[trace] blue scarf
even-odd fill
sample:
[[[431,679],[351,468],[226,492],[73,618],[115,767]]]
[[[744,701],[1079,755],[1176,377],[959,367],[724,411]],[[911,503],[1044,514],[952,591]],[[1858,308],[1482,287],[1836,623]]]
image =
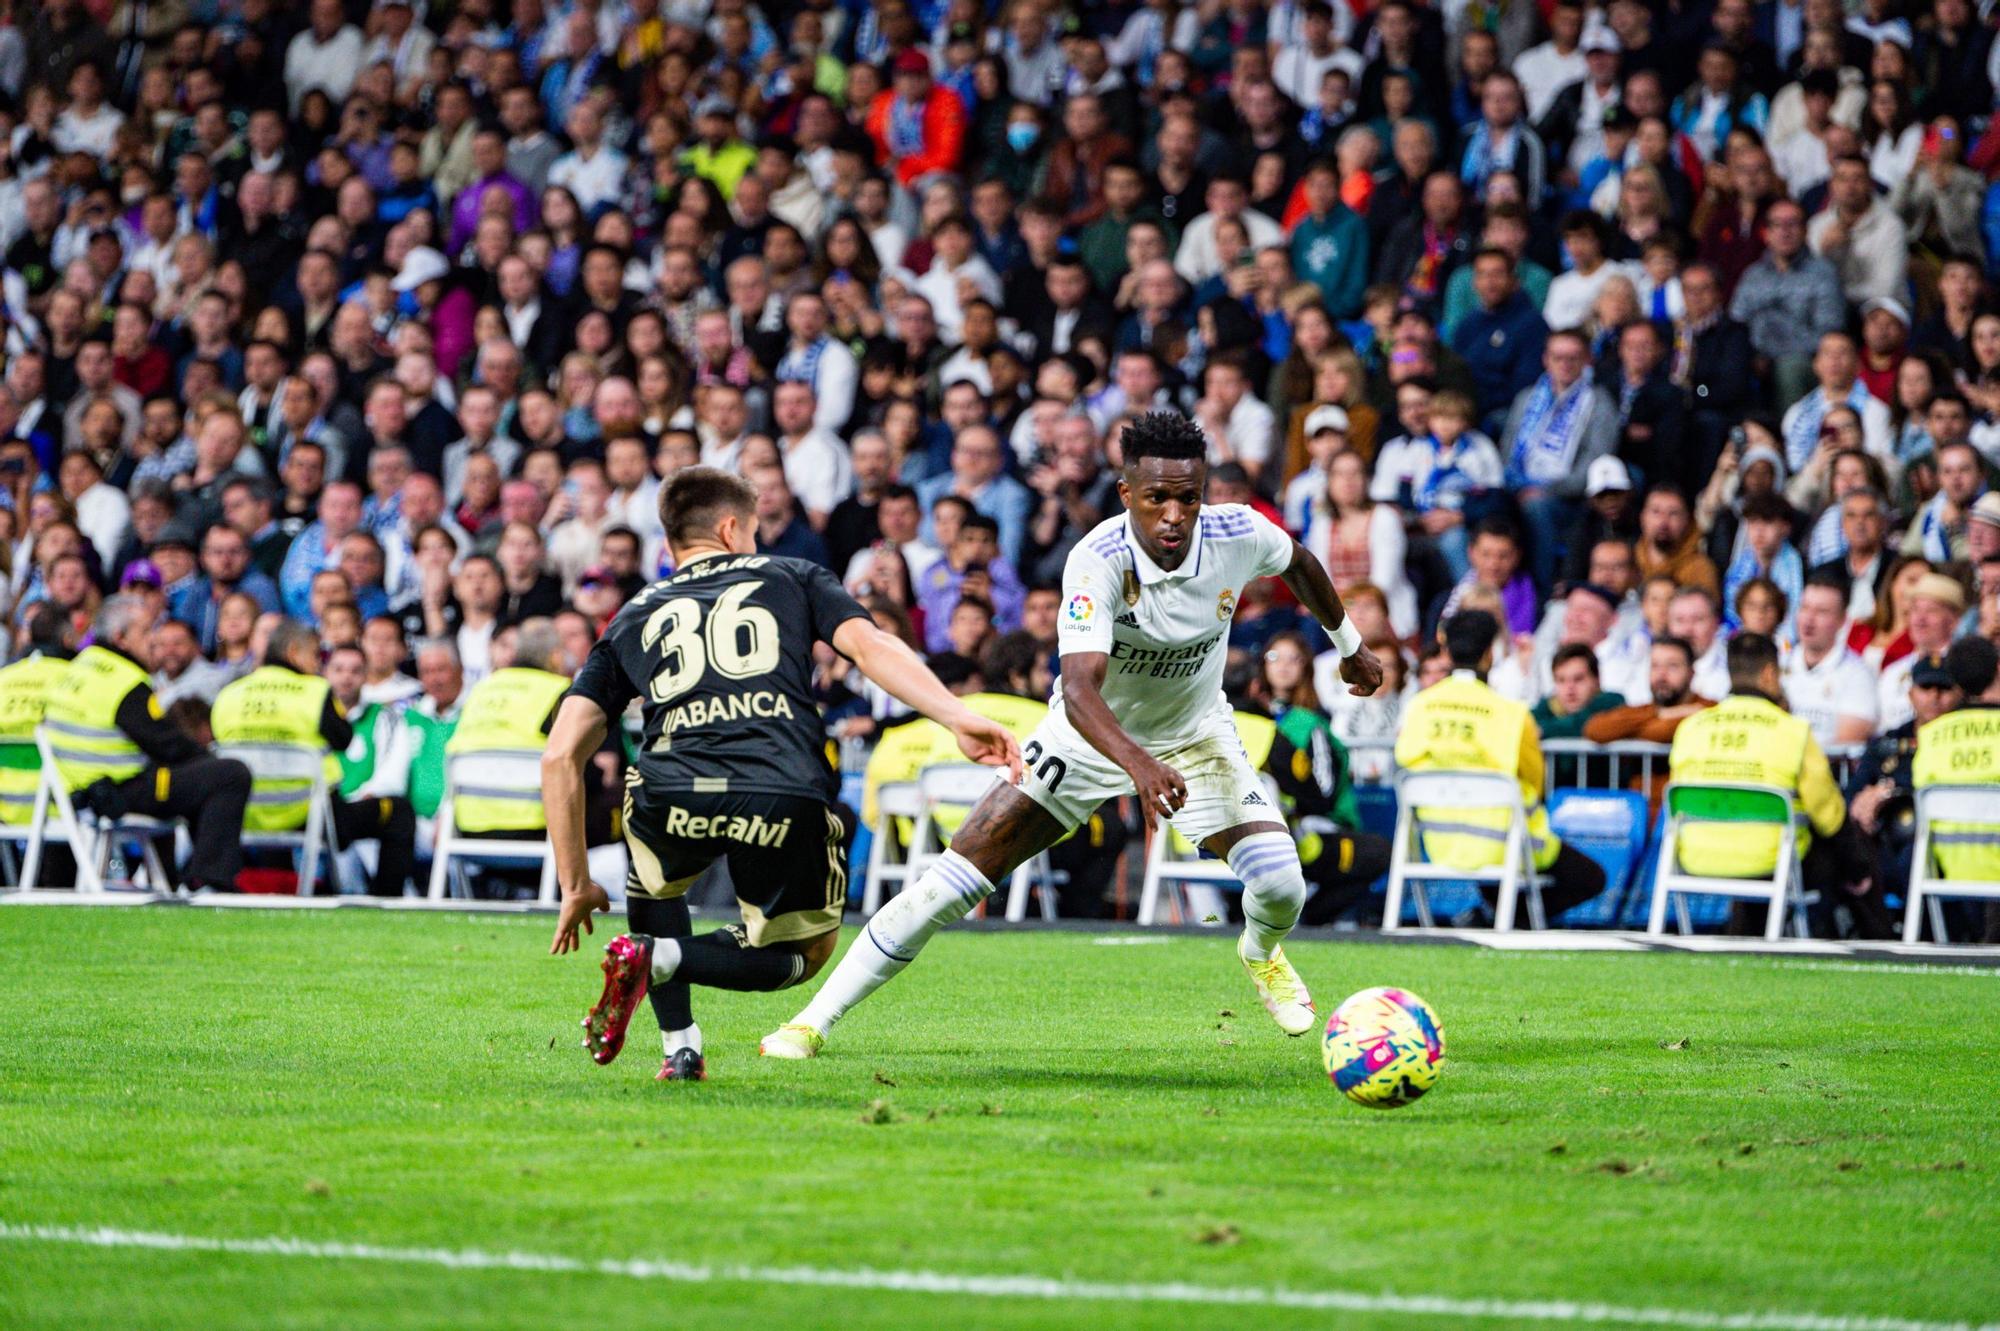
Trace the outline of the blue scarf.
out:
[[[893,99],[890,108],[887,138],[891,156],[898,159],[917,155],[923,148],[923,108],[899,97]]]
[[[1464,477],[1459,463],[1467,436],[1462,433],[1448,454],[1433,432],[1424,438],[1432,452],[1432,466],[1414,497],[1415,506],[1422,513],[1438,508],[1444,483],[1455,477]]]
[[[1550,485],[1564,479],[1573,468],[1577,446],[1593,400],[1593,372],[1587,367],[1576,383],[1558,400],[1548,374],[1539,377],[1525,405],[1507,467],[1507,482],[1512,489],[1527,485]]]
[[[817,373],[820,361],[831,339],[827,335],[823,335],[806,347],[788,351],[781,361],[776,377],[781,382],[805,382],[817,388]]]
[[[1820,429],[1828,412],[1836,405],[1847,405],[1861,415],[1870,397],[1865,385],[1858,378],[1842,403],[1827,403],[1824,388],[1817,388],[1801,400],[1797,414],[1786,431],[1785,443],[1787,466],[1794,473],[1802,469],[1818,445]]]
[[[1495,170],[1513,170],[1523,139],[1519,124],[1507,131],[1504,145],[1496,150],[1490,126],[1482,118],[1473,130],[1465,148],[1461,176],[1464,183],[1478,189]]]

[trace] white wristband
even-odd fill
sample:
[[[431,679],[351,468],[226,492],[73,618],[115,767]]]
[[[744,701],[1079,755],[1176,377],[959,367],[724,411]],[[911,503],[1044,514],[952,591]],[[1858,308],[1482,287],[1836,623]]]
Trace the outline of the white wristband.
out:
[[[1363,643],[1359,632],[1353,624],[1350,616],[1344,616],[1341,624],[1331,632],[1332,643],[1342,659],[1349,658],[1361,650]]]

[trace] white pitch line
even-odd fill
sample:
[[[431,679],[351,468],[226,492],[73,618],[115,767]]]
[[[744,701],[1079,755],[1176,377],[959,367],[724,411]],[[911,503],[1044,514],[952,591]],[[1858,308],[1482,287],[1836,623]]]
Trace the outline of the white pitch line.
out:
[[[1027,1275],[970,1275],[939,1272],[683,1263],[650,1259],[590,1260],[563,1255],[470,1249],[411,1248],[278,1237],[226,1238],[79,1226],[0,1223],[0,1241],[78,1245],[89,1247],[372,1262],[466,1270],[488,1269],[605,1276],[695,1284],[758,1284],[996,1298],[1274,1308],[1444,1318],[1692,1328],[1702,1331],[2000,1331],[2000,1325],[1782,1312],[1723,1313],[1552,1300],[1466,1299],[1259,1287],[1226,1288],[1176,1282],[1156,1284],[1085,1281]]]

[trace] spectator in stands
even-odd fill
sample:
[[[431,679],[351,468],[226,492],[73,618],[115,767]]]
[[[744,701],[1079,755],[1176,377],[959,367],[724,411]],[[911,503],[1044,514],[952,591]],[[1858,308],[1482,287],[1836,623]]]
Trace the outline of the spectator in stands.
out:
[[[1728,635],[1724,632],[1720,605],[1714,594],[1700,587],[1684,586],[1673,595],[1668,611],[1668,631],[1687,642],[1693,652],[1693,689],[1700,696],[1718,699],[1729,692],[1726,646]]]
[[[1743,533],[1737,554],[1725,574],[1722,593],[1724,605],[1733,607],[1742,588],[1753,579],[1766,579],[1775,585],[1790,606],[1797,606],[1804,579],[1803,561],[1797,549],[1789,540],[1795,517],[1789,504],[1778,493],[1757,494],[1744,501],[1740,516]],[[1775,635],[1788,641],[1794,636],[1792,623],[1788,615]],[[1726,618],[1732,630],[1741,623],[1733,613]]]
[[[201,575],[172,599],[169,609],[172,616],[194,627],[202,650],[211,653],[216,647],[218,622],[222,604],[229,596],[240,593],[255,601],[261,613],[279,610],[279,593],[274,581],[252,566],[250,542],[234,527],[218,521],[203,535],[200,556]]]
[[[1530,387],[1542,371],[1543,348],[1549,332],[1534,302],[1520,291],[1513,256],[1489,247],[1472,256],[1473,285],[1479,304],[1459,322],[1449,339],[1450,348],[1465,360],[1473,375],[1482,425],[1497,433],[1501,430],[1502,418],[1517,395]]]
[[[994,520],[998,528],[1000,553],[1012,564],[1019,558],[1026,536],[1026,527],[1034,504],[1030,491],[1017,480],[1004,474],[1001,438],[991,428],[977,426],[960,432],[951,453],[951,471],[922,482],[917,488],[918,501],[927,515],[932,514],[939,499],[950,493],[966,500],[979,512]],[[925,540],[934,542],[934,522],[927,516],[923,532]]]
[[[943,559],[933,563],[918,585],[918,602],[924,613],[924,643],[930,652],[952,651],[952,623],[956,608],[969,597],[984,608],[991,622],[1004,633],[1018,628],[1024,593],[1017,574],[999,550],[997,522],[977,512],[964,516]],[[977,653],[959,652],[973,657]]]
[[[1812,573],[1799,593],[1796,617],[1798,641],[1784,672],[1785,697],[1789,710],[1806,721],[1823,747],[1829,749],[1863,743],[1875,732],[1879,706],[1874,673],[1843,641],[1849,593],[1839,570]]]
[[[1693,691],[1695,652],[1687,640],[1666,635],[1655,637],[1650,644],[1647,681],[1652,701],[1606,709],[1586,719],[1582,735],[1594,743],[1605,744],[1634,740],[1657,744],[1671,744],[1680,722],[1701,709],[1714,705],[1714,700],[1702,697]],[[1656,810],[1669,776],[1664,767],[1656,769],[1649,798]]]
[[[1511,636],[1531,635],[1535,627],[1538,602],[1532,582],[1522,570],[1523,556],[1519,534],[1504,518],[1495,517],[1482,520],[1475,529],[1468,551],[1468,572],[1457,582],[1441,613],[1448,618],[1457,611],[1466,593],[1478,587],[1500,598],[1505,609],[1504,626]]]
[[[1586,723],[1597,715],[1625,705],[1624,695],[1603,689],[1597,656],[1591,646],[1573,641],[1557,649],[1551,667],[1552,688],[1530,712],[1542,739],[1582,740]],[[1553,784],[1560,787],[1602,783],[1595,764],[1589,764],[1591,775],[1587,781],[1584,776],[1585,763],[1574,757],[1560,756],[1553,760]],[[1581,588],[1572,597],[1584,594]]]
[[[1833,263],[1840,275],[1843,294],[1849,302],[1857,306],[1877,297],[1895,297],[1903,291],[1908,263],[1906,228],[1886,201],[1877,199],[1867,160],[1857,155],[1833,161],[1827,193],[1828,207],[1808,225],[1808,239],[1815,253]]]
[[[1715,566],[1701,550],[1701,533],[1695,528],[1685,494],[1669,481],[1650,486],[1640,512],[1640,540],[1636,552],[1639,573],[1643,578],[1665,573],[1679,584],[1701,588],[1715,594],[1721,585]]]
[[[1976,501],[1986,492],[1985,467],[1979,452],[1968,442],[1956,439],[1941,440],[1936,451],[1938,490],[1913,518],[1901,544],[1901,554],[1920,555],[1936,564],[1970,558],[1969,520]],[[1933,414],[1940,414],[1940,400],[1933,403]]]
[[[1589,371],[1589,347],[1584,335],[1567,329],[1549,335],[1543,348],[1541,377],[1513,398],[1500,444],[1508,488],[1513,492],[1528,525],[1530,563],[1536,585],[1545,595],[1554,588],[1563,534],[1581,510],[1590,464],[1616,450],[1620,428],[1617,404],[1605,390],[1595,385]]]
[[[1386,870],[1389,860],[1388,839],[1362,830],[1349,751],[1333,733],[1326,715],[1320,708],[1312,680],[1312,654],[1303,638],[1287,632],[1272,639],[1265,648],[1253,698],[1244,698],[1238,703],[1239,713],[1254,709],[1267,713],[1277,724],[1261,768],[1277,784],[1287,821],[1299,831],[1302,866],[1314,890],[1300,918],[1311,924],[1327,925],[1364,898],[1370,885]]]
[[[1966,607],[1965,589],[1957,580],[1941,572],[1927,572],[1915,579],[1908,594],[1907,623],[1910,653],[1882,667],[1878,684],[1878,729],[1891,731],[1910,719],[1909,688],[1911,673],[1920,659],[1944,653],[1950,645]]]
[[[227,674],[203,658],[195,632],[187,623],[171,619],[158,622],[151,631],[152,686],[163,707],[185,697],[197,698],[211,704],[219,692],[229,681]]]

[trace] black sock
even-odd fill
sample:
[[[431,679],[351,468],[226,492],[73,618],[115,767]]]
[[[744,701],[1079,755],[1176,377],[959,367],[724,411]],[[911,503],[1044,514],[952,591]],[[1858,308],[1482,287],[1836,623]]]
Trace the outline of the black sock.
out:
[[[732,931],[724,928],[692,939],[680,939],[681,961],[675,971],[673,984],[690,983],[707,987],[741,991],[768,991],[782,989],[798,982],[804,975],[804,957],[784,949],[745,947]]]
[[[690,913],[684,896],[663,901],[628,893],[627,902],[628,925],[631,931],[659,938],[671,938],[684,945],[692,934]],[[648,996],[662,1031],[684,1030],[694,1024],[689,983],[678,974],[670,982],[650,986]]]

